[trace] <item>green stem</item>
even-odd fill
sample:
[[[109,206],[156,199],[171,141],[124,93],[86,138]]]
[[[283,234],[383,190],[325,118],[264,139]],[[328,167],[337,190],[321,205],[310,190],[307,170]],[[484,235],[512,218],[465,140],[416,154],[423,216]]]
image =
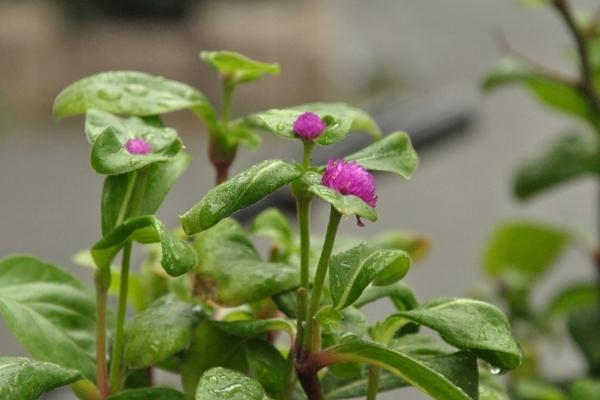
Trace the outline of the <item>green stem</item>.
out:
[[[123,359],[124,337],[124,324],[126,316],[127,307],[128,285],[130,263],[132,244],[129,240],[123,248],[119,300],[116,329],[111,361],[110,388],[113,395],[121,390],[123,382],[123,368],[122,363]]]
[[[109,394],[108,375],[107,363],[106,338],[107,326],[106,322],[107,306],[107,290],[104,286],[102,278],[97,271],[95,276],[96,296],[97,309],[96,324],[96,371],[98,388],[100,392],[101,399],[107,398]]]
[[[233,92],[234,94],[235,85],[231,83],[230,79],[225,79],[223,82],[223,99],[222,122],[223,128],[225,136],[228,132],[228,128],[229,122],[231,118],[232,108]]]
[[[116,221],[115,226],[116,227],[122,224],[127,215],[134,190],[138,176],[138,171],[133,171],[129,177],[125,195]]]
[[[308,312],[305,321],[305,326],[306,330],[304,340],[304,344],[305,348],[312,350],[312,330],[313,332],[312,322],[320,304],[324,282],[326,277],[338,227],[341,219],[341,214],[332,206],[331,208],[329,221],[325,238],[315,277]]]
[[[314,142],[312,141],[308,141],[304,140],[303,143],[304,147],[303,156],[303,165],[305,169],[308,169],[312,164],[312,154],[314,147]]]
[[[366,400],[376,400],[378,392],[379,381],[380,375],[380,368],[378,367],[370,366],[368,372],[368,382],[367,395]]]
[[[300,262],[300,287],[298,291],[297,312],[297,344],[303,343],[304,337],[304,328],[303,324],[306,318],[307,306],[307,298],[309,287],[309,274],[310,244],[310,207],[311,199],[306,197],[297,199],[298,220],[300,232],[301,261]]]
[[[110,389],[112,394],[118,393],[122,388],[124,380],[123,355],[124,341],[124,326],[127,312],[128,298],[129,275],[131,258],[132,242],[128,241],[123,247],[121,271],[118,310],[115,337],[112,352],[110,374]],[[127,217],[132,217],[138,215],[140,211],[146,191],[148,171],[146,167],[134,172],[129,185],[134,187],[137,181],[137,191],[131,190],[133,192],[126,197],[126,204],[121,208],[126,210],[124,214],[123,220],[118,221],[118,225]]]

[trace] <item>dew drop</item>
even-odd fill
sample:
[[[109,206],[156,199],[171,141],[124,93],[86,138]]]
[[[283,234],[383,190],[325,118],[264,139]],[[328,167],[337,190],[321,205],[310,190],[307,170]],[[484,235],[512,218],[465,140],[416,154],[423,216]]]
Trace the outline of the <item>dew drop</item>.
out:
[[[102,99],[110,101],[119,99],[122,97],[122,93],[118,90],[113,88],[110,88],[106,87],[108,88],[103,88],[98,91],[98,96]]]
[[[147,88],[142,85],[138,84],[129,84],[124,87],[127,92],[137,96],[145,96],[149,93],[148,92]]]
[[[494,375],[498,375],[501,374],[502,370],[499,368],[494,366],[490,366],[490,373]]]

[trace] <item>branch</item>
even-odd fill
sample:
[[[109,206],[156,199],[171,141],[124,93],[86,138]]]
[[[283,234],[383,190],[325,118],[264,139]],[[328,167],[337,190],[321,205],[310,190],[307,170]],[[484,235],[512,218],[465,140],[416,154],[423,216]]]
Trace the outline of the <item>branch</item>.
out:
[[[585,34],[577,25],[571,8],[568,0],[554,0],[553,4],[556,9],[566,24],[576,43],[578,54],[580,61],[580,69],[581,75],[578,87],[582,94],[587,98],[595,112],[600,116],[600,98],[594,84],[594,78],[589,53],[588,45]]]
[[[577,80],[570,77],[545,65],[534,60],[524,53],[512,47],[503,32],[500,31],[496,33],[496,41],[498,46],[505,54],[526,64],[531,68],[536,71],[537,74],[545,76],[549,79],[559,81],[571,86],[575,86],[578,84]]]

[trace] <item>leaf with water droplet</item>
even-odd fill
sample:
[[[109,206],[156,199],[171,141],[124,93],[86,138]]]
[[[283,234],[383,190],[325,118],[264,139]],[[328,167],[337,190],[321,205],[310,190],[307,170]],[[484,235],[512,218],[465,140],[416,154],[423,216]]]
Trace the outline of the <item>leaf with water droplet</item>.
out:
[[[167,273],[172,276],[179,276],[189,271],[197,265],[198,260],[195,251],[187,241],[180,239],[173,234],[154,216],[147,215],[128,219],[117,227],[91,248],[91,254],[97,266],[103,274],[108,273],[112,262],[123,246],[129,241],[136,241],[142,243],[161,243],[161,264]]]
[[[281,160],[266,160],[248,169],[209,191],[204,198],[181,217],[182,226],[185,232],[191,235],[211,227],[224,218],[229,217],[237,211],[247,207],[255,203],[298,178],[302,175],[302,168]]]
[[[185,303],[178,300],[172,295],[166,295],[153,303],[150,307],[134,316],[125,326],[125,335],[124,358],[126,365],[132,369],[139,369],[158,364],[187,347],[191,341],[193,330],[196,325],[203,316],[201,312],[196,312],[193,304]]]
[[[426,326],[438,332],[446,342],[461,349],[473,351],[478,357],[487,361],[493,366],[506,370],[513,369],[520,365],[522,358],[522,351],[512,334],[509,322],[505,315],[495,306],[478,300],[459,298],[439,298],[412,310],[399,312],[398,315],[416,323]]]
[[[262,261],[256,249],[242,227],[234,219],[225,219],[213,227],[197,235],[194,245],[199,256],[199,262],[196,270],[199,294],[203,298],[217,303],[224,306],[234,306],[257,301],[298,286],[299,280],[298,272],[295,266],[283,263],[269,262]]]
[[[293,129],[293,125],[298,116],[305,112],[313,112],[319,115],[327,125],[325,132],[314,141],[321,145],[331,145],[343,139],[351,132],[365,132],[377,139],[382,135],[377,124],[366,112],[343,103],[311,103],[293,107],[288,109],[274,109],[251,115],[242,119],[240,123],[254,128],[264,130],[288,139],[300,139]]]
[[[382,286],[388,285],[401,279],[407,272],[410,266],[410,258],[403,250],[389,250],[373,247],[364,243],[332,257],[329,270],[329,283],[333,305],[337,309],[342,309],[350,305],[359,298],[364,289],[372,282]]]
[[[265,400],[266,396],[262,387],[258,382],[238,372],[219,367],[206,371],[198,383],[198,388],[196,394],[196,400]]]
[[[204,110],[214,114],[214,111],[203,94],[190,86],[179,82],[140,72],[130,71],[113,71],[100,73],[82,79],[65,88],[54,100],[53,113],[56,118],[61,118],[84,113],[93,108],[119,114],[138,116],[160,115],[166,113],[183,109]]]

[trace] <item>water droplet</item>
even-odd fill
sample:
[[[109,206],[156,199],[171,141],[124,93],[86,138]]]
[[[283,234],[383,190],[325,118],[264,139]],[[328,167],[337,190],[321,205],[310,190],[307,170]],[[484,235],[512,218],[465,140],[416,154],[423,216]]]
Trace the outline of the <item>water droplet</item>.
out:
[[[492,366],[490,366],[490,373],[494,375],[497,375],[501,374],[502,370],[498,367]]]
[[[148,92],[147,88],[142,85],[136,84],[129,84],[125,86],[125,90],[130,93],[134,95],[140,96],[144,96],[148,94]]]
[[[107,87],[99,90],[97,94],[102,99],[110,101],[119,99],[122,97],[122,93],[118,90],[113,88]]]

